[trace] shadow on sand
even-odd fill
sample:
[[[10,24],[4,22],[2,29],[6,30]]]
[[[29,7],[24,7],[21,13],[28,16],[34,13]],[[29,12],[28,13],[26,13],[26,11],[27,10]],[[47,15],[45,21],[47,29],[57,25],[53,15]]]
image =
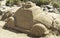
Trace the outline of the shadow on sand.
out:
[[[10,28],[6,28],[8,27],[4,26],[3,29],[11,31],[12,32],[19,33],[23,34],[21,33],[24,33],[17,30]],[[33,38],[39,38],[41,37],[37,37],[27,34],[28,37]],[[24,34],[26,34],[25,32]]]

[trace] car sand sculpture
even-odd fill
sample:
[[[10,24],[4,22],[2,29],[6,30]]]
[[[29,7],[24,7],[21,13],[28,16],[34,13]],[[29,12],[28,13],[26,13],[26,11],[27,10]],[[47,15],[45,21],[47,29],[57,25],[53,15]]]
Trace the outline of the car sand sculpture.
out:
[[[60,15],[58,14],[45,12],[38,6],[37,7],[34,3],[30,2],[26,2],[26,4],[22,4],[22,7],[17,10],[14,14],[15,15],[9,15],[11,16],[7,15],[10,16],[5,18],[5,19],[2,18],[3,21],[4,19],[7,23],[4,25],[9,28],[15,29],[24,33],[25,33],[35,36],[40,36],[47,35],[51,32],[49,31],[53,29],[52,28],[57,30],[58,32],[60,30],[59,26],[60,28],[60,20],[59,22],[60,18]],[[4,17],[4,16],[3,15],[3,17]],[[6,20],[6,18],[7,18],[7,19]]]

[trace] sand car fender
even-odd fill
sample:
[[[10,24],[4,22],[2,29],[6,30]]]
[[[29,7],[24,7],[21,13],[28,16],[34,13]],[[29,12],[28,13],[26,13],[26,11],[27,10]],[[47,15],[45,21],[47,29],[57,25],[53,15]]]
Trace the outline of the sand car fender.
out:
[[[41,36],[45,34],[48,34],[49,32],[49,31],[44,25],[39,23],[40,24],[35,24],[30,31],[31,33],[31,35],[36,36]]]

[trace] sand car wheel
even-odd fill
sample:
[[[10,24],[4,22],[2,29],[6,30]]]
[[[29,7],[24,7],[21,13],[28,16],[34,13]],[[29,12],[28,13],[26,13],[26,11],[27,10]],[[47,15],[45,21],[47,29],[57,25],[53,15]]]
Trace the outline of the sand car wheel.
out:
[[[31,35],[36,36],[42,36],[49,33],[48,29],[42,24],[36,24],[32,27],[31,31]]]

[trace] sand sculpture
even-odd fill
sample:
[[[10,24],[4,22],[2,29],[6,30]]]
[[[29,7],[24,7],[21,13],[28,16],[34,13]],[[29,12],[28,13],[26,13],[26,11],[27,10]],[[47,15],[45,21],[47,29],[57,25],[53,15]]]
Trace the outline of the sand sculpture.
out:
[[[22,7],[16,11],[13,17],[11,17],[8,20],[6,24],[7,27],[10,27],[26,33],[28,33],[35,36],[42,36],[43,35],[49,34],[49,29],[53,27],[53,28],[56,28],[57,30],[59,30],[60,23],[59,20],[60,18],[58,14],[53,13],[53,15],[51,13],[45,13],[45,12],[43,12],[43,10],[39,6],[37,6],[35,4],[31,2],[27,2],[26,5],[24,5],[25,7]],[[56,15],[56,17],[53,16],[53,15]],[[57,21],[57,22],[56,21]],[[58,26],[57,25],[58,25]],[[56,27],[57,26],[57,27]]]

